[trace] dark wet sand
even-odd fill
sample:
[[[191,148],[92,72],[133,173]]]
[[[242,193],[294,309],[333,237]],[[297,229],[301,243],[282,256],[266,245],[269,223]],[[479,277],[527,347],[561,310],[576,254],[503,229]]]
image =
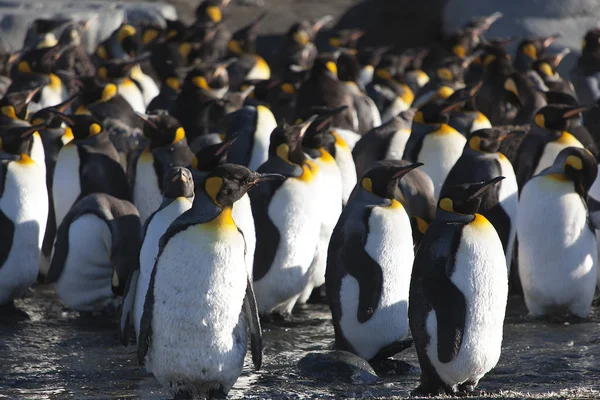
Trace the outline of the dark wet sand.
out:
[[[36,286],[30,297],[18,301],[17,305],[31,316],[32,320],[0,325],[0,399],[165,399],[169,397],[153,377],[138,366],[134,346],[123,347],[118,340],[115,320],[105,317],[83,318],[74,313],[65,311],[50,286]],[[600,398],[600,316],[597,307],[588,321],[570,324],[545,322],[527,318],[520,298],[511,298],[505,323],[503,352],[498,366],[481,381],[480,389],[490,393],[491,398],[572,398],[585,399]],[[295,326],[287,327],[268,325],[264,327],[265,358],[261,372],[253,372],[248,359],[243,373],[230,394],[230,398],[272,398],[277,399],[324,398],[406,398],[418,383],[418,364],[415,351],[411,348],[396,357],[415,366],[414,372],[370,386],[318,383],[302,375],[295,364],[306,352],[327,349],[333,336],[328,307],[321,305],[310,305],[296,313]]]

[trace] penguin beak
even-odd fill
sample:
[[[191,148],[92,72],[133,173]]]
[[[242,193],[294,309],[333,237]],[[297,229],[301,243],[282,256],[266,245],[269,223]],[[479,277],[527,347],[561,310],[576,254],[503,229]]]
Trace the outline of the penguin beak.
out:
[[[555,39],[562,37],[562,34],[560,33],[556,33],[546,38],[543,42],[543,48],[547,48],[548,47],[553,43]]]
[[[184,175],[184,171],[183,169],[179,169],[178,173],[173,177],[172,182],[175,182],[179,181],[185,183],[189,182],[188,181],[188,178]]]
[[[237,61],[237,58],[231,58],[217,65],[215,70],[213,73],[213,79],[217,77],[223,72],[232,64]]]
[[[315,23],[312,27],[313,35],[315,35],[325,26],[330,22],[334,20],[334,17],[330,15],[326,15],[315,22]]]
[[[21,139],[25,139],[31,136],[36,132],[40,130],[46,129],[48,125],[46,124],[41,124],[33,126],[32,126],[21,134],[20,137]]]
[[[563,114],[563,119],[568,119],[577,115],[587,110],[597,106],[597,104],[591,104],[589,105],[581,106],[573,108],[567,111]]]
[[[313,115],[305,121],[295,126],[300,129],[299,130],[296,146],[300,143],[301,143],[304,136],[310,126],[318,117],[318,115]]]
[[[54,108],[52,109],[59,111],[57,112],[63,113],[67,111],[67,110],[72,104],[79,96],[79,93],[77,93],[72,96],[63,102],[51,108]]]
[[[24,102],[26,105],[30,103],[39,91],[41,87],[37,87],[37,88],[32,89],[29,94],[26,98]]]
[[[74,120],[69,117],[63,113],[61,112],[53,112],[54,115],[61,120],[71,127],[73,127],[75,124]]]
[[[159,130],[157,125],[151,120],[150,116],[137,112],[135,112],[135,115],[145,123],[147,124],[154,129],[158,131]]]
[[[479,81],[479,82],[468,90],[468,92],[471,97],[475,97],[481,88],[483,84],[483,81]]]
[[[569,48],[565,48],[559,53],[554,56],[553,61],[552,63],[554,68],[557,68],[560,64],[564,58],[564,57],[568,55],[571,51]]]
[[[241,97],[243,101],[255,90],[255,86],[253,85],[251,85],[241,92]]]
[[[271,173],[267,174],[257,174],[257,175],[250,183],[250,187],[251,187],[261,182],[270,181],[283,180],[287,179],[283,175],[274,173]]]
[[[405,175],[409,172],[425,164],[420,162],[416,162],[418,163],[411,164],[407,166],[399,167],[396,171],[392,177],[392,180],[396,180],[399,179]]]
[[[222,143],[218,150],[215,152],[215,156],[220,156],[229,149],[239,136],[237,133],[230,138]]]
[[[469,200],[477,198],[481,196],[488,190],[493,186],[505,178],[504,176],[499,176],[486,182],[483,182],[471,185],[468,190],[473,192],[469,195]]]

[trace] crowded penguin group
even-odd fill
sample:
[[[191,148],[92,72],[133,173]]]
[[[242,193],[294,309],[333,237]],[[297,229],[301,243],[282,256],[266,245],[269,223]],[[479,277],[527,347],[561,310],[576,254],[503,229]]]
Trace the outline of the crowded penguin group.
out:
[[[469,394],[499,361],[508,293],[521,297],[531,317],[588,318],[600,280],[597,270],[600,222],[600,182],[597,178],[600,137],[600,29],[585,32],[581,54],[569,78],[556,72],[566,52],[549,48],[556,36],[520,38],[514,58],[506,49],[511,40],[485,37],[486,31],[502,14],[474,19],[454,34],[426,48],[361,47],[364,31],[328,29],[333,17],[299,21],[284,34],[280,49],[259,55],[256,42],[265,13],[233,33],[226,24],[228,0],[202,0],[191,25],[178,21],[123,23],[89,55],[83,46],[86,24],[63,20],[34,24],[21,51],[4,54],[2,72],[11,83],[1,89],[0,116],[0,310],[4,319],[28,318],[15,302],[36,284],[51,283],[64,306],[83,315],[116,314],[122,345],[136,344],[138,362],[177,398],[225,397],[240,376],[248,348],[254,367],[261,369],[263,353],[262,323],[289,326],[299,305],[309,302],[329,305],[335,351],[345,351],[367,360],[377,372],[395,370],[393,356],[414,345],[421,370],[418,394]]]

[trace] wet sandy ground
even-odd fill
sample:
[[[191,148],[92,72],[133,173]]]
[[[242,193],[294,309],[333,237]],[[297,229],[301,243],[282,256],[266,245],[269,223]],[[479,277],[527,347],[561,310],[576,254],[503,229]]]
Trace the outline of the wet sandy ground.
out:
[[[169,397],[152,376],[138,366],[134,346],[124,347],[118,341],[115,321],[108,317],[83,318],[72,312],[65,311],[49,286],[36,286],[30,297],[18,301],[17,305],[31,316],[32,320],[0,325],[0,399],[165,399]],[[480,388],[495,398],[600,398],[600,311],[595,308],[590,319],[581,323],[547,322],[527,318],[520,298],[511,298],[506,319],[503,352],[498,366],[480,382]],[[247,361],[243,374],[230,394],[230,398],[263,398],[286,399],[317,398],[406,398],[418,383],[418,364],[414,347],[396,356],[416,367],[406,376],[386,379],[376,385],[366,386],[317,382],[303,375],[296,366],[298,360],[308,352],[327,349],[333,337],[328,308],[323,305],[310,305],[297,313],[293,326],[264,325],[265,356],[262,371],[254,372]]]

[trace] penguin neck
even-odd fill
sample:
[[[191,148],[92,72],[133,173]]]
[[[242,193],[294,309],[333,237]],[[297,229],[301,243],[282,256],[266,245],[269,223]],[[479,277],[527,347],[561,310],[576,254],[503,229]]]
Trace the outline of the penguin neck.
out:
[[[365,205],[374,206],[385,207],[390,206],[394,201],[391,199],[379,196],[365,189],[361,186],[357,186],[358,191],[356,194],[356,199],[352,201],[359,201]]]
[[[189,212],[192,214],[195,223],[206,223],[213,220],[219,216],[228,207],[221,207],[214,203],[201,185],[196,191],[192,207]]]
[[[161,210],[179,199],[183,198],[186,199],[191,203],[193,203],[194,199],[194,197],[186,197],[182,195],[183,196],[175,197],[164,197],[162,202],[158,210],[160,211]]]
[[[444,223],[470,223],[475,219],[475,215],[471,214],[460,214],[449,212],[443,210],[438,207],[436,213],[435,220]]]

